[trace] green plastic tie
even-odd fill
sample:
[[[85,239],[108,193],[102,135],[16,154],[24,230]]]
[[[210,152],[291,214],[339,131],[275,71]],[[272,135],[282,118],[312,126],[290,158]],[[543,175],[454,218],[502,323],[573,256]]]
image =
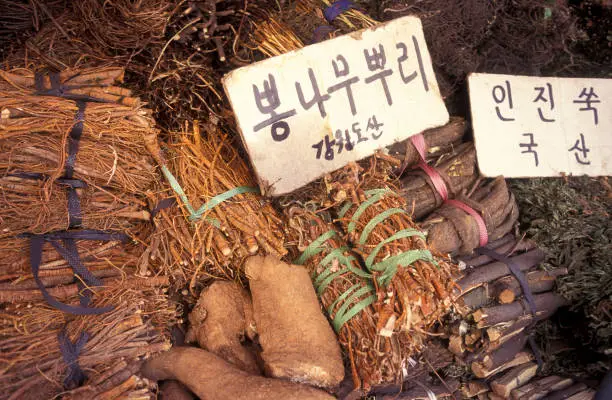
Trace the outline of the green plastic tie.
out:
[[[309,259],[315,255],[323,251],[325,249],[322,246],[323,243],[337,234],[334,230],[329,230],[321,235],[307,246],[307,247],[297,260],[293,262],[298,265],[302,265]]]
[[[362,233],[359,240],[359,245],[364,245],[371,232],[376,226],[378,224],[382,222],[386,219],[393,215],[400,213],[405,213],[404,209],[396,208],[391,208],[379,214],[375,217],[370,220],[363,229]]]
[[[356,222],[360,217],[366,209],[382,198],[384,194],[390,191],[386,189],[375,189],[365,192],[368,197],[363,203],[361,203],[351,218],[351,222],[349,223],[347,228],[347,232],[350,233],[354,231],[356,227]]]
[[[365,294],[373,292],[373,288],[369,285],[361,287],[357,284],[350,288],[335,300],[328,309],[328,314],[331,315],[335,306],[341,301],[346,300],[342,306],[336,312],[332,322],[337,333],[341,330],[342,326],[366,307],[373,303],[376,299],[376,295],[373,294],[353,305],[353,307],[349,309],[354,301]]]
[[[365,261],[365,264],[368,270],[372,270],[372,266],[375,258],[384,245],[390,242],[404,238],[415,236],[425,239],[425,235],[418,230],[412,228],[408,228],[400,231],[396,233],[390,237],[384,240],[377,245],[370,254]]]

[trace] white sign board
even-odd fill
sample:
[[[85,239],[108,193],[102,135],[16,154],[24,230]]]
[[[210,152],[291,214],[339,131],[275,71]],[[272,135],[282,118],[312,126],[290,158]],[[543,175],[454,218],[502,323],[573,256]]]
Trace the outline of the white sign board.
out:
[[[234,110],[243,141],[249,154],[263,192],[272,195],[286,194],[348,163],[372,155],[374,151],[427,129],[445,124],[449,118],[434,75],[420,20],[414,17],[404,17],[378,26],[336,38],[235,70],[225,76],[223,84]]]
[[[508,177],[544,177],[565,174],[599,176],[612,174],[612,79],[534,77],[488,74],[471,74],[468,79],[473,129],[479,167],[482,174],[491,177],[501,175]]]

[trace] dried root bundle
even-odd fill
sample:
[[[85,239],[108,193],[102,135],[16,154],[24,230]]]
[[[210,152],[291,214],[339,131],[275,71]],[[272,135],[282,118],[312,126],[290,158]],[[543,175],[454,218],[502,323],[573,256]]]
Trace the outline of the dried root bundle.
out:
[[[435,169],[446,186],[449,197],[453,198],[465,190],[473,186],[479,176],[476,161],[476,152],[472,142],[458,144],[449,152],[438,157],[429,166]],[[400,192],[407,202],[408,210],[412,212],[412,217],[418,221],[442,205],[444,201],[434,184],[431,176],[421,169],[416,169],[410,171],[402,177]]]
[[[93,296],[93,307],[114,306],[113,310],[103,315],[71,317],[40,302],[7,305],[3,307],[0,329],[0,349],[2,353],[0,384],[3,388],[0,398],[7,399],[29,398],[35,395],[41,398],[50,398],[64,391],[64,380],[69,372],[60,350],[58,334],[65,332],[72,344],[76,342],[84,331],[89,335],[78,355],[78,364],[87,376],[86,384],[94,382],[99,385],[108,380],[111,387],[123,383],[114,381],[113,375],[117,372],[117,364],[121,359],[129,363],[151,354],[166,350],[170,347],[166,329],[175,319],[176,310],[159,287],[168,283],[166,278],[152,278],[146,283],[142,282],[136,287],[118,283],[101,290]],[[68,297],[72,301],[77,299],[75,293]]]
[[[370,280],[365,278],[356,256],[346,245],[330,221],[305,208],[293,206],[284,210],[287,221],[287,246],[292,252],[292,260],[302,264],[309,270],[316,290],[323,307],[327,312],[338,335],[338,339],[349,359],[355,388],[368,387],[373,384],[383,381],[393,381],[397,373],[392,359],[403,359],[404,348],[396,345],[389,350],[387,340],[377,334],[377,320],[373,304],[376,299],[374,295],[375,290]]]
[[[61,180],[53,182],[49,179],[37,179],[26,176],[5,175],[0,177],[0,193],[2,197],[2,207],[0,207],[0,219],[2,226],[0,237],[4,239],[25,233],[41,234],[53,231],[65,230],[70,228],[70,218],[68,194],[65,185],[61,184]],[[150,220],[150,215],[145,202],[135,195],[128,193],[118,194],[112,190],[93,186],[76,189],[80,203],[81,227],[88,229],[107,230],[129,230],[141,222]]]
[[[66,159],[69,155],[68,136],[77,119],[79,108],[74,99],[84,99],[87,103],[82,115],[83,129],[74,166],[74,177],[94,186],[105,186],[132,193],[143,191],[150,187],[156,178],[154,163],[146,148],[148,141],[155,141],[154,123],[145,109],[140,107],[140,101],[128,90],[114,85],[123,79],[123,68],[101,68],[61,72],[58,77],[57,87],[52,85],[49,76],[44,77],[37,88],[34,71],[21,69],[8,72],[0,71],[0,169],[10,173],[18,172],[39,173],[55,178],[63,176]]]
[[[176,197],[179,204],[160,211],[157,223],[159,239],[150,254],[164,265],[168,265],[179,280],[190,282],[190,289],[203,278],[220,278],[234,280],[243,278],[242,264],[247,256],[257,254],[269,254],[281,257],[285,254],[282,222],[273,209],[259,194],[247,165],[237,153],[228,140],[214,125],[209,125],[207,139],[201,139],[199,126],[195,124],[192,131],[171,133],[167,153],[161,166],[173,176],[176,182],[167,185],[157,197],[158,201],[170,197]],[[212,199],[223,194],[227,197]],[[185,196],[176,194],[182,190]]]
[[[476,218],[460,208],[449,204],[444,204],[430,215],[422,224],[423,229],[428,232],[427,237],[428,245],[442,253],[469,254],[476,248],[480,246],[482,233]],[[501,238],[512,230],[518,218],[518,208],[514,196],[509,190],[503,177],[499,177],[488,182],[483,182],[470,193],[460,195],[456,198],[466,204],[482,216],[485,225],[488,238],[491,241]]]

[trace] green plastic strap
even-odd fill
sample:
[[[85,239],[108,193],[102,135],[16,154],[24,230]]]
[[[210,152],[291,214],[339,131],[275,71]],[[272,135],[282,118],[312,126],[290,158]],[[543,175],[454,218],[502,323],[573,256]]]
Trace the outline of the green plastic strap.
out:
[[[336,299],[328,309],[328,314],[332,316],[333,308],[341,301],[346,300],[342,306],[336,312],[332,322],[335,330],[339,332],[342,326],[366,307],[373,303],[376,299],[376,295],[373,294],[353,305],[353,307],[349,309],[354,301],[365,294],[373,292],[373,288],[369,285],[361,287],[357,284],[349,288],[349,289]]]
[[[308,259],[324,250],[322,244],[329,239],[336,235],[336,232],[333,230],[329,230],[321,235],[307,246],[307,247],[297,260],[293,262],[298,265],[303,265]]]
[[[196,211],[191,213],[191,216],[188,218],[192,221],[197,220],[201,218],[202,214],[229,199],[237,195],[247,193],[261,193],[257,187],[245,186],[240,186],[227,191],[214,197],[207,202],[203,205]]]
[[[372,275],[360,269],[353,267],[351,262],[355,260],[355,257],[342,254],[349,249],[346,247],[342,247],[332,250],[320,263],[320,265],[326,266],[325,270],[319,274],[314,279],[314,285],[316,288],[319,295],[322,295],[325,290],[335,278],[345,273],[350,272],[360,277],[368,279],[372,277]],[[331,267],[334,259],[338,259],[339,263],[346,267],[336,271],[332,271]]]
[[[341,218],[343,218],[353,204],[353,203],[349,201],[350,202],[345,203],[338,213],[338,217]]]
[[[398,266],[404,267],[410,265],[416,261],[420,260],[423,261],[433,261],[433,256],[429,250],[410,250],[398,255],[390,257],[378,263],[372,267],[372,270],[377,271],[383,271],[382,275],[378,277],[379,283],[386,286],[392,279],[396,273]]]
[[[170,185],[173,190],[179,197],[190,214],[192,216],[195,211],[191,205],[187,197],[182,188],[175,177],[169,170],[165,165],[161,167],[163,173]]]
[[[375,217],[370,220],[363,229],[362,233],[359,240],[359,244],[363,246],[366,242],[368,237],[371,232],[376,226],[376,225],[380,223],[391,216],[400,213],[405,213],[404,209],[396,208],[391,208],[379,214]]]
[[[351,222],[348,224],[347,231],[349,234],[355,230],[357,221],[366,209],[382,198],[384,192],[374,194],[362,203],[359,206],[351,218]]]
[[[384,245],[395,240],[415,236],[425,239],[425,235],[418,230],[411,228],[399,231],[390,237],[384,240],[377,245],[370,254],[365,261],[365,264],[368,270],[372,270],[372,265],[375,258]]]

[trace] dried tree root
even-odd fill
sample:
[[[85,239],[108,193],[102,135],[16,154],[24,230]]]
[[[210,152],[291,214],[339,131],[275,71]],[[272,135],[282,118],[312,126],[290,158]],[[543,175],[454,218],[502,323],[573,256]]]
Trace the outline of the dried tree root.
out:
[[[476,153],[473,142],[460,144],[450,152],[441,156],[430,165],[436,169],[448,189],[449,198],[454,198],[464,190],[472,186],[479,176],[476,163]],[[435,188],[431,178],[423,170],[415,170],[407,173],[401,180],[401,193],[406,199],[408,209],[414,219],[419,220],[443,204],[443,199]]]
[[[480,231],[475,218],[469,215],[463,210],[451,205],[445,204],[434,212],[422,223],[422,227],[428,231],[428,244],[442,253],[450,253],[459,255],[470,253],[479,246]],[[509,190],[503,177],[498,177],[490,182],[483,184],[472,194],[468,196],[463,195],[456,197],[482,215],[485,223],[489,240],[496,240],[508,234],[518,219],[518,208],[513,195]]]
[[[344,376],[344,368],[340,351],[334,332],[322,312],[308,272],[304,267],[287,264],[271,256],[264,257],[255,256],[248,259],[245,266],[245,271],[249,281],[253,302],[254,317],[259,335],[259,340],[263,350],[262,355],[265,365],[266,374],[323,387],[331,387],[340,383]]]
[[[202,400],[222,399],[251,400],[285,399],[290,400],[326,400],[334,398],[323,391],[306,386],[278,379],[272,379],[251,375],[234,367],[213,354],[197,348],[181,347],[174,348],[146,362],[140,371],[146,378],[157,381],[171,379],[180,381]]]
[[[261,374],[253,353],[241,343],[247,334],[247,328],[254,323],[249,319],[253,316],[251,300],[247,292],[236,283],[217,281],[202,291],[197,304],[189,315],[190,327],[186,336],[186,342],[197,342],[200,347],[220,357],[229,363],[246,372],[253,374]]]

